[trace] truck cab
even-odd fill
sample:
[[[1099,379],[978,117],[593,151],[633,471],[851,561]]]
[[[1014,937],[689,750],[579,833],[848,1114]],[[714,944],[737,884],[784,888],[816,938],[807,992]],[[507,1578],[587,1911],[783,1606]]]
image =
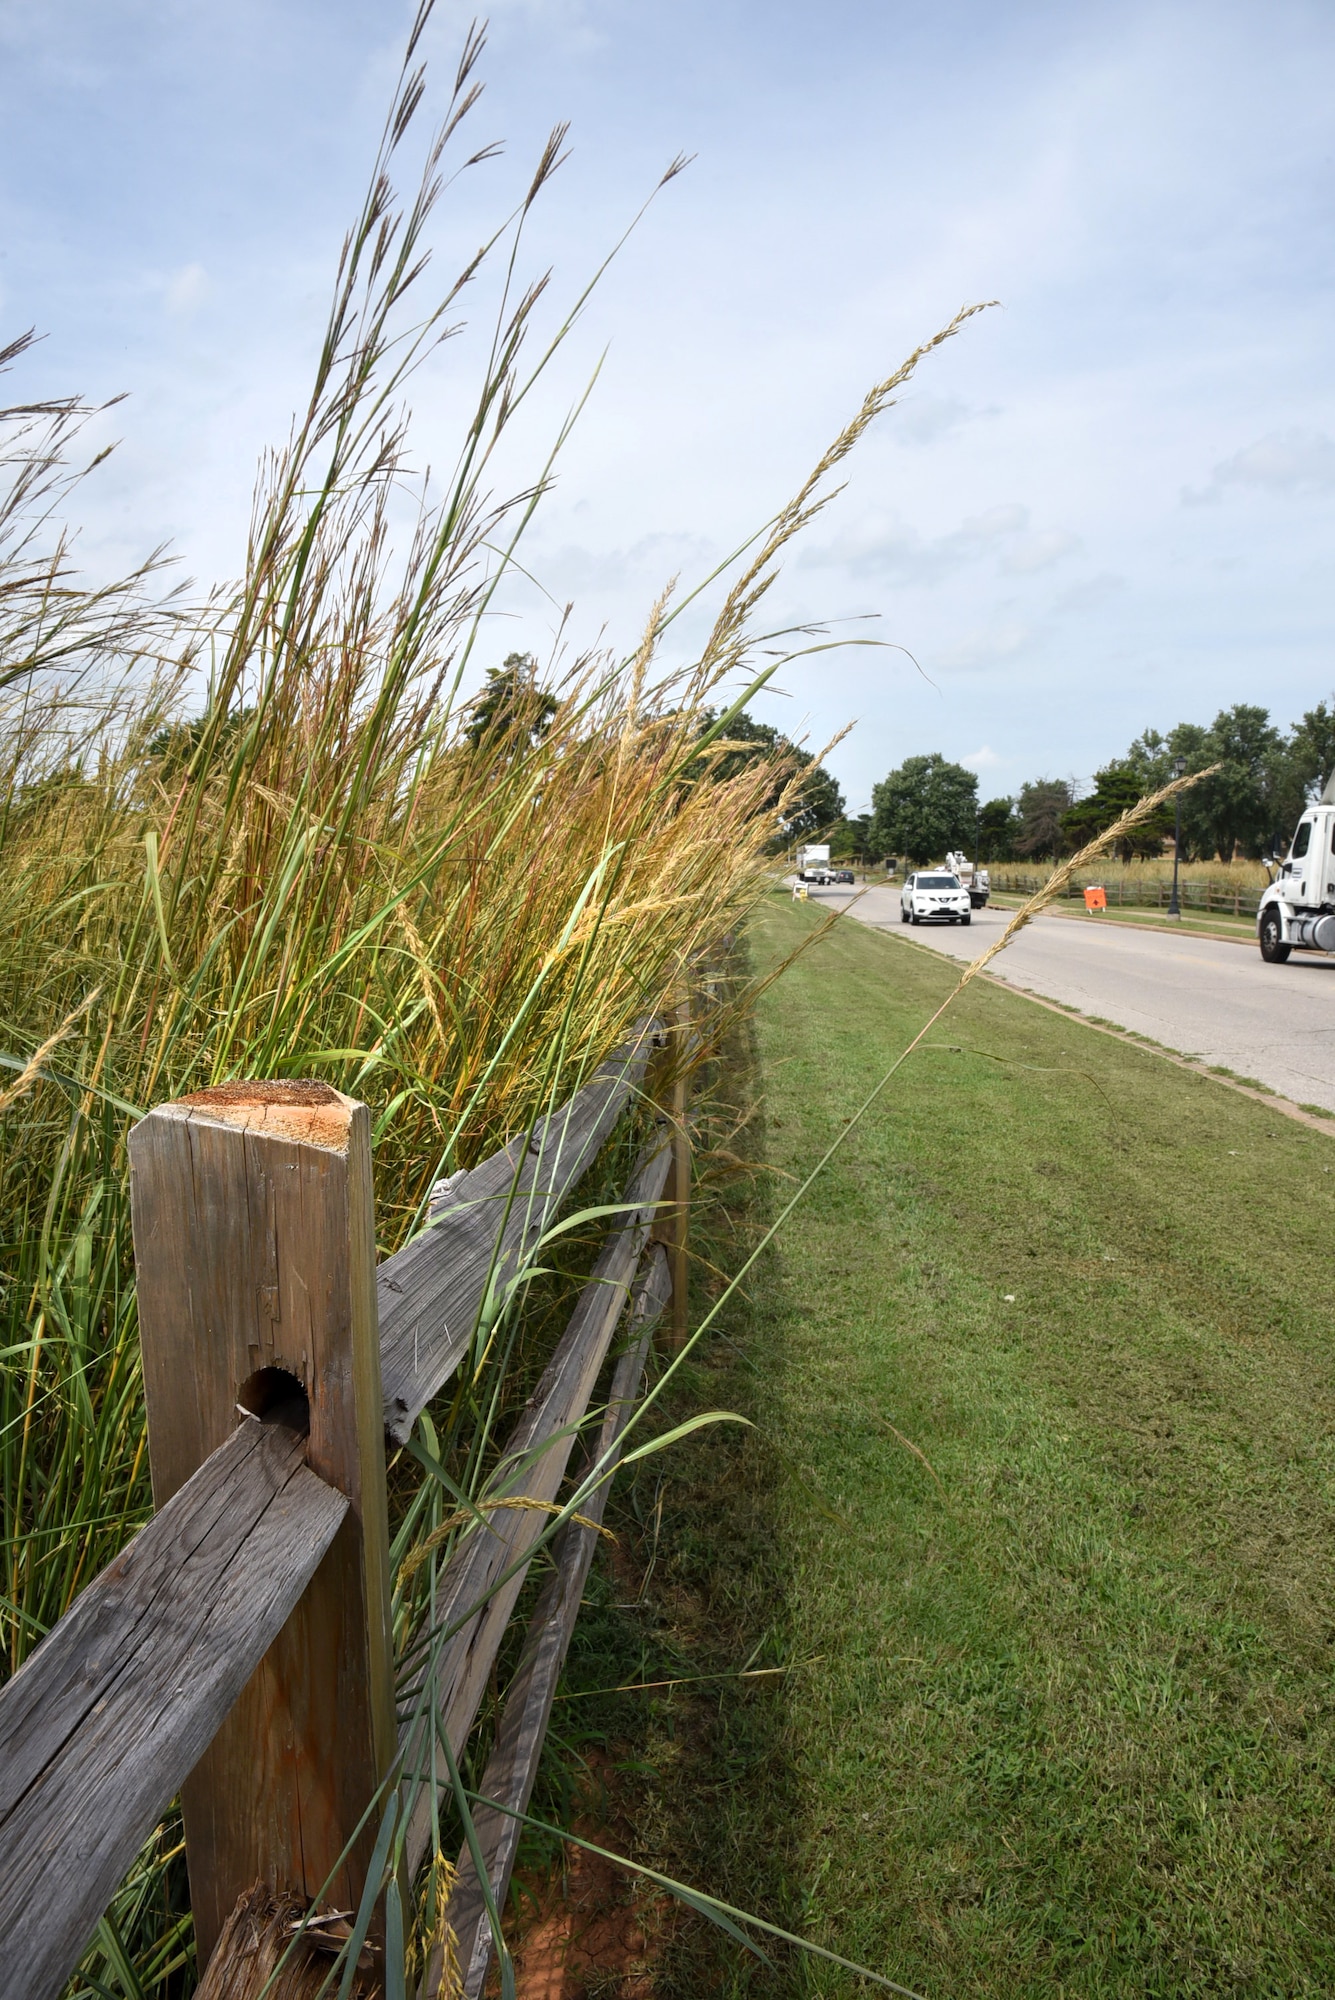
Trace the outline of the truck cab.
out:
[[[1287,856],[1261,899],[1257,917],[1259,948],[1266,963],[1284,963],[1295,948],[1335,954],[1335,776],[1331,777],[1318,803],[1305,811],[1296,830]]]

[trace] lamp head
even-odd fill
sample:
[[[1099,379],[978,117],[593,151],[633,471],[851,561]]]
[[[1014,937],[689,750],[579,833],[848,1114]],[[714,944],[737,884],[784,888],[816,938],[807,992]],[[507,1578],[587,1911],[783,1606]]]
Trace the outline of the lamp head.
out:
[[[1184,755],[1179,755],[1174,759],[1173,766],[1173,774],[1174,778],[1180,778],[1185,774],[1187,761]]]

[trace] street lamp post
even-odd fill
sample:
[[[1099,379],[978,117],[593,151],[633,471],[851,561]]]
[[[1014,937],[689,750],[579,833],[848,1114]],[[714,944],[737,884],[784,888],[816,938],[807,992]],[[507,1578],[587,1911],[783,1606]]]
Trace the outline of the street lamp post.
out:
[[[1180,830],[1180,817],[1181,795],[1179,791],[1175,796],[1174,867],[1172,889],[1168,911],[1169,918],[1180,918],[1179,890]],[[1173,762],[1173,777],[1178,780],[1185,774],[1186,758],[1180,755]]]

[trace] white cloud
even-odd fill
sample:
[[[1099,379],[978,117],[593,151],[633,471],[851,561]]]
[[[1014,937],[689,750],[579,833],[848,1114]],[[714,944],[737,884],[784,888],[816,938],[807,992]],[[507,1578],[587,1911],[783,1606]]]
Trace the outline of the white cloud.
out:
[[[1032,574],[1050,566],[1081,547],[1079,538],[1065,530],[1051,530],[1024,536],[1007,549],[1002,558],[1002,569],[1011,574]]]
[[[980,771],[989,770],[1001,764],[1003,760],[989,745],[983,745],[976,751],[963,756],[958,760],[966,767]]]
[[[841,568],[854,577],[913,584],[933,582],[948,571],[959,559],[948,537],[930,543],[906,524],[873,512],[823,546],[810,547],[800,554],[799,565],[811,568]]]
[[[1039,628],[1020,620],[1002,616],[965,632],[953,645],[948,645],[923,662],[927,670],[937,667],[947,670],[978,670],[998,665],[1024,652],[1039,635]]]
[[[1019,533],[1028,526],[1028,509],[1017,503],[997,505],[980,515],[966,519],[956,538],[961,544],[983,544],[1011,534]]]
[[[177,314],[186,314],[192,311],[202,302],[210,286],[204,267],[195,261],[182,266],[168,281],[164,292],[168,311]]]
[[[974,413],[958,398],[918,395],[906,399],[897,405],[893,416],[888,419],[889,432],[896,442],[919,446],[935,443],[959,429]]]
[[[1182,500],[1187,506],[1217,503],[1227,485],[1240,485],[1277,493],[1326,491],[1335,486],[1335,442],[1322,432],[1295,429],[1270,433],[1216,465],[1204,489],[1183,489]]]
[[[1080,614],[1098,609],[1126,588],[1126,578],[1111,572],[1102,572],[1061,592],[1055,600],[1054,609],[1060,613],[1066,612]]]
[[[999,504],[964,520],[958,529],[929,541],[900,521],[872,514],[825,546],[808,551],[802,558],[803,565],[841,567],[853,575],[903,583],[928,584],[995,551],[1005,574],[1026,575],[1045,569],[1081,547],[1079,538],[1067,530],[1053,529],[1029,532],[1029,509],[1017,502]]]
[[[597,550],[575,543],[565,543],[545,553],[539,540],[525,564],[536,562],[543,584],[561,599],[603,595],[634,581],[646,608],[673,576],[680,576],[690,586],[717,561],[717,545],[706,538],[693,534],[664,532],[647,535],[628,547]]]

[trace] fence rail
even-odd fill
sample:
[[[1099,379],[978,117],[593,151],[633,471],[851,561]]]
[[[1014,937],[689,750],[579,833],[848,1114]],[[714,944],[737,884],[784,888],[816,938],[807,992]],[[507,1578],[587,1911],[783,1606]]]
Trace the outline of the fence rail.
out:
[[[375,1268],[367,1109],[323,1085],[240,1083],[156,1109],[131,1133],[132,1201],[155,1514],[0,1692],[0,1995],[54,2000],[160,1813],[181,1794],[202,1994],[258,1995],[282,1945],[261,1936],[299,1902],[355,1908],[373,1864],[374,1801],[397,1768],[410,1871],[425,1852],[442,1730],[454,1754],[463,1749],[538,1538],[561,1489],[594,1388],[631,1291],[633,1339],[617,1370],[595,1460],[604,1472],[585,1517],[597,1522],[686,1223],[682,1140],[662,1114],[611,1233],[547,1368],[477,1504],[482,1520],[439,1574],[431,1626],[410,1645],[396,1690],[390,1642],[385,1447],[406,1442],[419,1413],[459,1366],[486,1300],[499,1300],[637,1092],[661,1032],[651,1023],[577,1095],[485,1163],[438,1188],[426,1230]],[[504,1809],[523,1811],[591,1554],[595,1530],[570,1524],[554,1545],[555,1570],[539,1602],[482,1789],[496,1805],[478,1821],[490,1891],[465,1852],[455,1899],[469,1995],[480,1993],[491,1954],[487,1906],[504,1898],[515,1846]],[[666,1209],[669,1254],[649,1237]]]
[[[0,1991],[35,1997],[58,1991],[136,1853],[205,1750],[304,1592],[346,1513],[349,1503],[308,1469],[301,1441],[283,1426],[252,1423],[242,1425],[88,1588],[3,1690],[0,1712]]]
[[[405,1444],[418,1414],[452,1375],[466,1348],[488,1281],[499,1291],[598,1152],[641,1082],[655,1036],[647,1025],[639,1030],[629,1051],[604,1068],[584,1090],[479,1167],[446,1183],[433,1201],[432,1227],[378,1267],[376,1273],[386,1434],[394,1443]]]
[[[1263,891],[1228,887],[1214,883],[1180,880],[1178,892],[1181,907],[1221,916],[1255,918]],[[1101,879],[1110,907],[1150,907],[1167,909],[1171,894],[1170,884],[1163,880],[1129,882],[1111,875]],[[993,890],[1032,895],[1044,886],[1047,876],[995,867],[989,869]],[[1063,893],[1066,900],[1083,900],[1085,883],[1069,883]]]
[[[504,1904],[517,1851],[522,1815],[529,1803],[559,1676],[575,1625],[608,1493],[605,1481],[582,1510],[587,1524],[571,1521],[553,1548],[554,1572],[545,1585],[531,1619],[521,1657],[510,1687],[495,1745],[482,1779],[475,1829],[494,1908]],[[622,1435],[637,1400],[653,1332],[672,1292],[672,1275],[662,1246],[654,1245],[637,1288],[632,1317],[633,1337],[617,1366],[594,1459],[613,1472],[620,1457]],[[494,1941],[480,1873],[471,1852],[463,1854],[446,1920],[455,1933],[464,2000],[480,2000],[491,1961]],[[432,1994],[442,1983],[439,1945],[423,1989]]]
[[[423,1857],[430,1831],[432,1782],[449,1786],[447,1768],[437,1761],[437,1727],[444,1730],[456,1758],[463,1749],[486,1686],[487,1676],[525,1579],[527,1558],[545,1523],[545,1509],[556,1499],[575,1441],[575,1425],[584,1413],[629,1292],[667,1174],[670,1152],[661,1144],[637,1172],[626,1195],[632,1215],[602,1251],[548,1367],[511,1436],[481,1506],[489,1515],[487,1532],[471,1535],[438,1583],[434,1616],[437,1630],[454,1632],[434,1653],[430,1639],[419,1641],[418,1653],[427,1652],[437,1717],[422,1712],[419,1697],[427,1661],[422,1661],[400,1689],[399,1706],[410,1718],[403,1737],[405,1801],[408,1812],[407,1862],[412,1875]],[[505,1504],[520,1498],[529,1505]]]

